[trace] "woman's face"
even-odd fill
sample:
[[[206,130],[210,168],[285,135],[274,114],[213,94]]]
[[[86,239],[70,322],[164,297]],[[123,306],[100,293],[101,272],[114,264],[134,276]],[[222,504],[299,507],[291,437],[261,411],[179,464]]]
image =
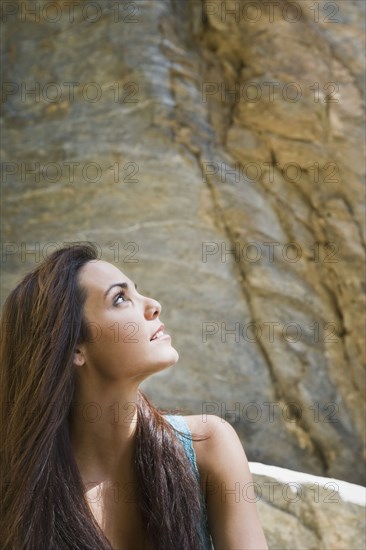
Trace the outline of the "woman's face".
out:
[[[103,377],[116,380],[129,378],[141,381],[148,376],[178,362],[179,355],[171,344],[171,337],[164,332],[152,339],[162,325],[160,318],[161,306],[156,300],[141,295],[137,290],[134,283],[116,267],[102,260],[97,260],[86,263],[79,273],[79,284],[87,290],[87,296],[84,308],[84,317],[91,333],[91,337],[77,348],[81,351],[87,369],[94,369]]]

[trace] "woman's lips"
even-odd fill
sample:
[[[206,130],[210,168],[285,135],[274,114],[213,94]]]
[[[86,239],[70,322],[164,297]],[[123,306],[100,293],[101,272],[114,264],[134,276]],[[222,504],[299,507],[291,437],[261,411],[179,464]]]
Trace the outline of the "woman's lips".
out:
[[[155,338],[150,341],[154,341],[154,342],[163,340],[167,339],[171,339],[170,335],[169,334],[165,334],[161,332],[157,333],[162,335],[155,337],[157,338]]]
[[[160,332],[163,333],[165,328],[164,324],[161,324],[153,334],[150,339],[151,342]]]
[[[163,323],[152,336],[150,340],[151,341],[157,341],[171,339],[170,335],[164,333],[164,331],[165,327]]]

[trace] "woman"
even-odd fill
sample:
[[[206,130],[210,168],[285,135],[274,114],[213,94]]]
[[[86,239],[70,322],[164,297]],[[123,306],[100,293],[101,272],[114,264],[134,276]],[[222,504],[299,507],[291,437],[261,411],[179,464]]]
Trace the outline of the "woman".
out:
[[[3,309],[1,332],[1,432],[2,533],[4,550],[148,550],[202,550],[211,548],[211,540],[216,550],[268,549],[258,518],[251,476],[245,454],[234,429],[218,417],[166,415],[168,411],[158,410],[139,388],[140,383],[149,376],[175,364],[179,357],[160,319],[161,307],[157,301],[140,294],[131,280],[113,265],[98,259],[96,248],[89,243],[59,249],[28,274],[8,297]],[[192,431],[200,434],[193,443],[189,437]]]

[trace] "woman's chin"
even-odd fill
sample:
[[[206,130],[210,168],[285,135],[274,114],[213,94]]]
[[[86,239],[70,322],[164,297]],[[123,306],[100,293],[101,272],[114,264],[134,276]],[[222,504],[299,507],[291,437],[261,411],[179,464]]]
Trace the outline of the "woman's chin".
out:
[[[161,369],[168,368],[175,365],[178,361],[179,359],[179,355],[176,349],[172,347],[171,348],[169,354],[167,353],[165,360],[162,360],[162,364]]]
[[[171,352],[167,358],[167,366],[171,366],[175,365],[178,361],[179,359],[179,355],[176,349],[172,347],[171,348]]]
[[[177,363],[179,359],[179,354],[175,348],[173,348],[176,357],[173,363],[171,364],[173,365]]]

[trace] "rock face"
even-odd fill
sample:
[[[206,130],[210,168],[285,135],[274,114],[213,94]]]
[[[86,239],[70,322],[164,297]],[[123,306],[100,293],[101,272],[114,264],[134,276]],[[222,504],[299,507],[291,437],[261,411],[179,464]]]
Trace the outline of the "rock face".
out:
[[[339,550],[364,548],[365,540],[365,491],[363,487],[335,479],[323,478],[281,468],[255,463],[250,464],[257,501],[256,505],[270,550],[325,549]],[[237,498],[246,498],[246,489],[242,487]],[[225,498],[234,498],[232,493]]]
[[[248,459],[363,484],[363,335],[365,299],[364,272],[362,125],[363,102],[363,2],[275,2],[165,1],[105,2],[54,2],[46,10],[44,3],[10,2],[4,3],[3,100],[3,198],[2,301],[23,273],[65,242],[87,240],[98,243],[101,258],[113,262],[137,282],[141,292],[156,297],[163,305],[162,318],[181,357],[177,365],[146,380],[142,387],[160,407],[181,407],[184,414],[218,414],[232,423],[241,437]]]

